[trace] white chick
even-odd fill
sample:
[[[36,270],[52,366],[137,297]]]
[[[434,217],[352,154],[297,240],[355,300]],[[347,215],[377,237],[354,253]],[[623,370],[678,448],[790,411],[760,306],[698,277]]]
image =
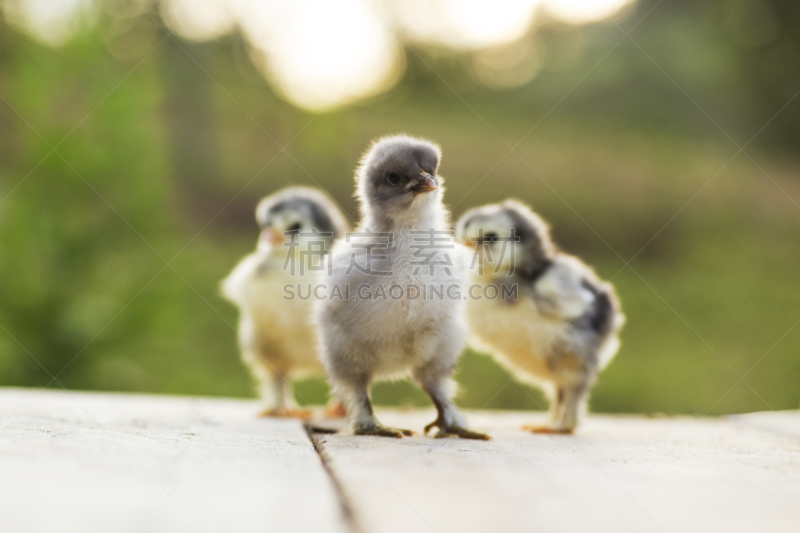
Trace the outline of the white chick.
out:
[[[543,386],[551,400],[551,424],[547,426],[526,426],[530,431],[548,433],[573,433],[587,402],[590,390],[598,374],[614,356],[620,344],[618,334],[624,320],[613,286],[598,279],[592,269],[577,258],[560,252],[551,241],[547,224],[526,206],[513,200],[472,209],[462,216],[457,225],[457,240],[475,249],[471,269],[475,280],[483,290],[470,290],[466,315],[471,337],[481,349],[494,355],[498,361],[524,380]]]
[[[261,416],[284,416],[309,418],[312,412],[298,409],[294,403],[290,379],[294,377],[324,372],[318,357],[315,330],[311,322],[312,299],[308,297],[325,253],[332,249],[334,240],[344,235],[349,227],[342,213],[325,194],[318,190],[302,187],[291,187],[262,199],[255,210],[260,233],[256,251],[243,259],[222,283],[222,295],[240,308],[239,337],[242,358],[257,382],[260,394],[267,404]],[[329,415],[343,415],[340,408],[334,403]]]
[[[465,329],[462,320],[463,302],[460,294],[467,275],[449,231],[449,213],[442,204],[443,180],[437,173],[440,160],[440,149],[429,142],[404,136],[382,138],[374,143],[362,159],[356,172],[357,196],[361,205],[362,219],[356,232],[336,244],[331,255],[332,271],[323,273],[320,281],[328,292],[314,305],[322,360],[335,391],[347,400],[355,434],[400,437],[413,432],[382,426],[373,412],[370,396],[370,386],[374,379],[398,378],[409,374],[431,397],[438,413],[437,419],[425,428],[426,434],[433,426],[438,428],[437,436],[458,436],[463,438],[488,439],[487,435],[469,430],[465,420],[451,398],[451,376],[464,345]]]

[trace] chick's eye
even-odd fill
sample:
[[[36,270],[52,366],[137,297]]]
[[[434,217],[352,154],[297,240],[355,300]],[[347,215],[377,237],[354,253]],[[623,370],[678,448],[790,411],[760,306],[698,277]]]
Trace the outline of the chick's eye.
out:
[[[498,237],[497,233],[493,232],[488,232],[490,233],[485,234],[483,240],[485,242],[492,242],[497,241]]]
[[[393,172],[389,172],[386,177],[388,183],[391,185],[395,186],[399,184],[401,180],[401,176],[397,173]]]
[[[297,232],[301,229],[301,225],[298,221],[298,223],[295,223],[288,227],[287,230],[289,232]]]

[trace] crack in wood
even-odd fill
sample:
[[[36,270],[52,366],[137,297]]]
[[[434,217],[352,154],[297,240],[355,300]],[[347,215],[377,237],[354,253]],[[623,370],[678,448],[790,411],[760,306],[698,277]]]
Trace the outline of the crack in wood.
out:
[[[322,436],[336,433],[336,429],[324,427],[318,427],[306,422],[303,427],[314,449],[318,455],[323,468],[329,477],[336,493],[339,502],[343,520],[349,530],[355,533],[363,532],[364,528],[357,521],[353,508],[347,497],[342,484],[331,469],[329,464],[330,458],[326,453],[324,449],[324,441],[321,440]]]

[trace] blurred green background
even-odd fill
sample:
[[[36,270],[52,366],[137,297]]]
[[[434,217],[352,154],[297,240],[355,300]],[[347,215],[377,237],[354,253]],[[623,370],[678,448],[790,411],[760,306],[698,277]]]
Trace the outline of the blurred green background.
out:
[[[219,34],[196,39],[167,22],[167,2],[123,0],[58,0],[34,10],[41,0],[0,0],[0,385],[58,387],[50,373],[68,388],[252,397],[255,392],[235,347],[236,310],[218,296],[218,282],[256,242],[253,210],[259,198],[289,184],[321,185],[354,217],[352,172],[362,150],[376,136],[400,131],[435,139],[443,148],[442,174],[448,178],[447,200],[456,216],[473,206],[514,196],[527,202],[553,224],[556,241],[591,264],[617,287],[628,319],[620,352],[598,381],[591,403],[594,411],[716,414],[800,407],[800,150],[800,5],[792,0],[637,1],[597,20],[580,23],[535,11],[522,32],[506,42],[440,42],[409,31],[417,22],[394,15],[387,2],[368,2],[394,39],[394,69],[379,88],[328,107],[305,101],[261,66],[287,59],[255,50],[252,36],[235,23]],[[459,365],[460,404],[467,407],[535,409],[545,405],[541,393],[515,380],[483,354],[467,351]],[[376,386],[376,403],[426,405],[426,397],[408,382]],[[322,378],[296,383],[300,402],[323,403],[327,389]],[[308,8],[297,19],[319,17]],[[356,24],[348,32],[368,31]]]

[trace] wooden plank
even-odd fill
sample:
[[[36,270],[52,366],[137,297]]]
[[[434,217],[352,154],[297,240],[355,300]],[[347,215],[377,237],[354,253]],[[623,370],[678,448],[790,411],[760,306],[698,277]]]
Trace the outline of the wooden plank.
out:
[[[349,530],[334,486],[304,430],[297,421],[254,419],[255,402],[249,401],[134,395],[5,389],[0,394],[0,474],[0,531],[15,532],[73,531],[82,533],[103,532],[246,532],[299,531],[340,533]]]
[[[540,413],[468,413],[473,425],[496,436],[489,442],[417,437],[397,439],[343,435],[316,435],[316,441],[351,505],[357,526],[374,533],[421,531],[468,533],[492,531],[605,532],[793,532],[800,531],[800,412],[755,414],[723,419],[659,418],[591,416],[574,436],[533,435],[519,430],[521,424],[545,421]],[[433,412],[389,412],[380,413],[383,423],[418,430],[434,418]]]

